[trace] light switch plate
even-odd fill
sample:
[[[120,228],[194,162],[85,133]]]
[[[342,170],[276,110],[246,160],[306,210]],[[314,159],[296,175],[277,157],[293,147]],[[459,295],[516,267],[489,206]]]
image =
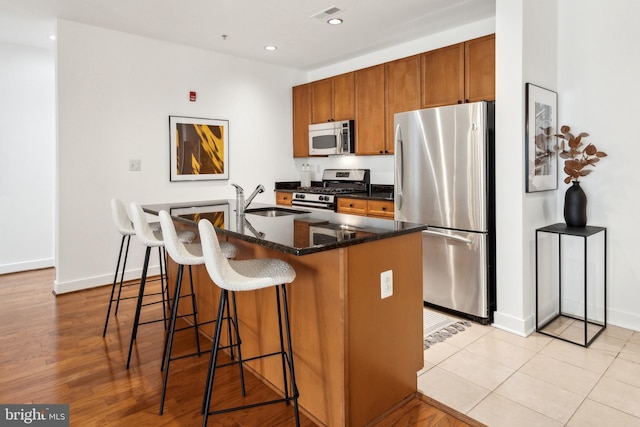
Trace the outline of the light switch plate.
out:
[[[387,298],[393,295],[393,270],[388,270],[381,273],[380,276],[381,295],[381,299]]]
[[[129,171],[141,171],[141,160],[139,159],[133,159],[129,160]]]

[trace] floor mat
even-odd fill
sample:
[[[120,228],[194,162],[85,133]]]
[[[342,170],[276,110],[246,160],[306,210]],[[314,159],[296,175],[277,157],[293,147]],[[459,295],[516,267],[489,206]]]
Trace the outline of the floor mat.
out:
[[[436,311],[426,308],[423,309],[424,351],[432,346],[449,338],[454,335],[464,331],[468,328],[472,326],[471,322],[450,317]]]

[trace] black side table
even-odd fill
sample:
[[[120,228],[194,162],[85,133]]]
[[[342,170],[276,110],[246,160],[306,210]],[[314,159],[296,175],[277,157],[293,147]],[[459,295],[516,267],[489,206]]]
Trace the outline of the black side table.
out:
[[[606,260],[607,232],[605,227],[589,226],[582,228],[567,227],[563,222],[536,229],[536,331],[543,334],[582,346],[587,347],[595,340],[606,327]],[[576,314],[575,306],[570,314],[563,309],[562,254],[562,240],[571,237],[582,238],[584,247],[583,262],[584,287],[582,296],[584,305],[581,313]],[[540,233],[549,233],[557,235],[558,247],[558,287],[557,302],[551,300],[552,306],[556,306],[551,316],[547,315],[545,319],[540,318],[540,306],[550,307],[549,302],[541,299],[539,293],[539,279],[540,275],[539,268],[540,257],[539,250],[539,241]],[[588,285],[588,243],[591,237],[599,234],[603,232],[603,252],[602,303],[601,307],[589,306],[588,301],[589,292]],[[582,327],[582,331],[577,335],[576,326]]]

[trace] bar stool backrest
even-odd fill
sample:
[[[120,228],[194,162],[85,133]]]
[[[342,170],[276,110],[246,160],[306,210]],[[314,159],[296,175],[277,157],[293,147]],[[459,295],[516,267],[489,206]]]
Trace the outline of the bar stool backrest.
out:
[[[116,198],[111,198],[111,204],[112,218],[118,232],[124,236],[129,235],[134,235],[135,233],[134,227],[124,204],[122,201]]]
[[[174,224],[170,214],[166,211],[162,210],[158,214],[160,221],[165,248],[169,254],[169,255],[177,264],[188,265],[192,265],[205,264],[200,245],[192,244],[190,246],[191,251],[187,249],[184,243],[179,238]]]
[[[133,201],[130,205],[130,212],[136,235],[143,245],[150,247],[160,247],[164,245],[163,237],[161,231],[155,231],[151,229],[145,213],[140,205]]]

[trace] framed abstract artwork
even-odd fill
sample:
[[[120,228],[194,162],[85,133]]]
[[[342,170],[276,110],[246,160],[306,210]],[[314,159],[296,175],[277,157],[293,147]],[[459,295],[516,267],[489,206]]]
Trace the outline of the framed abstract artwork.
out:
[[[526,193],[550,190],[558,189],[558,156],[554,148],[556,141],[555,135],[558,131],[557,124],[557,93],[532,84],[527,82],[526,87],[525,120],[526,164]]]
[[[229,163],[228,159],[229,147],[229,120],[223,120],[174,116],[169,116],[170,136],[170,181],[224,180],[229,178]]]

